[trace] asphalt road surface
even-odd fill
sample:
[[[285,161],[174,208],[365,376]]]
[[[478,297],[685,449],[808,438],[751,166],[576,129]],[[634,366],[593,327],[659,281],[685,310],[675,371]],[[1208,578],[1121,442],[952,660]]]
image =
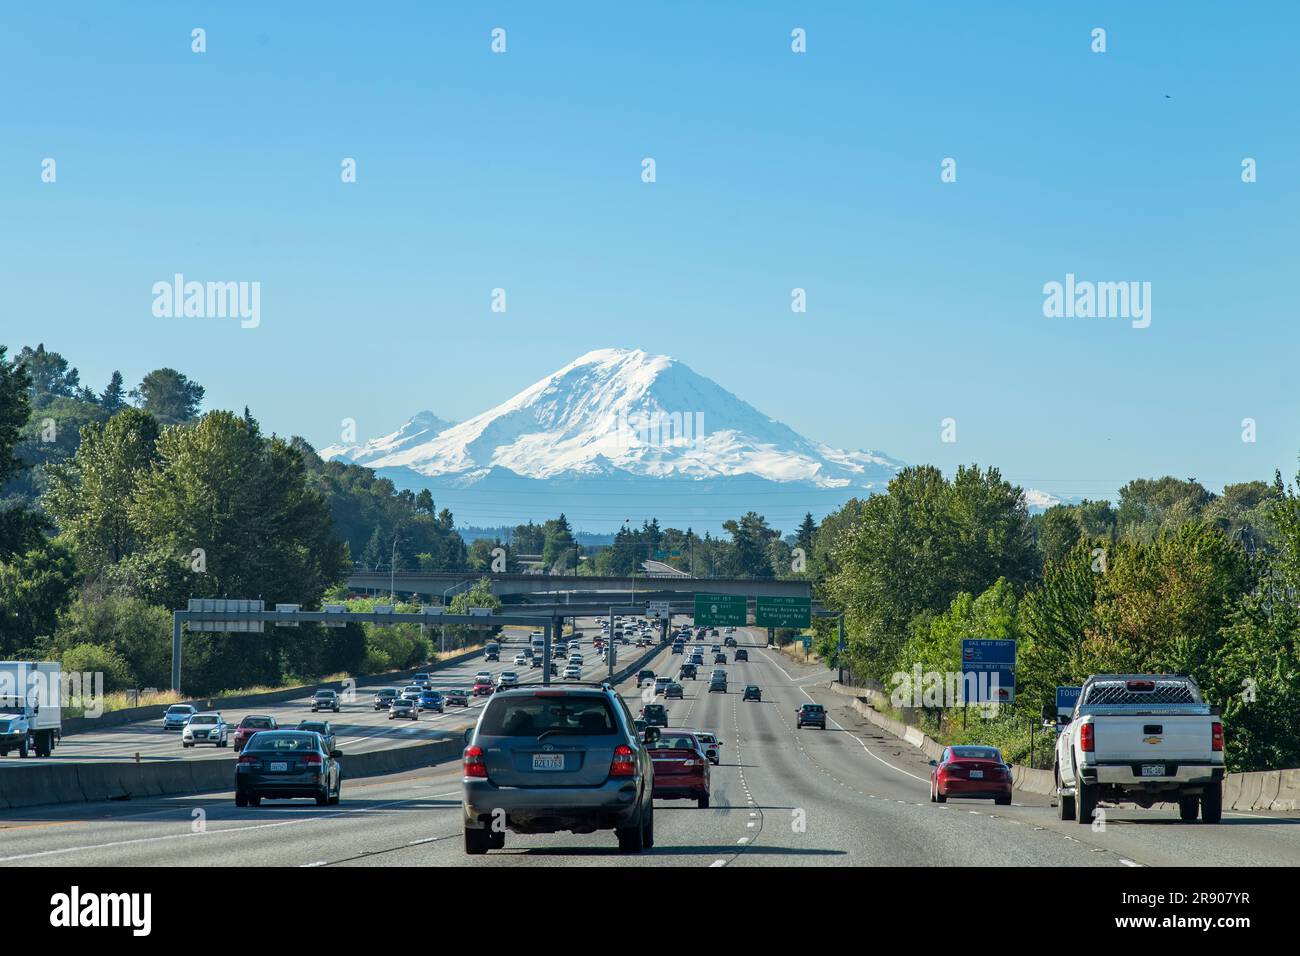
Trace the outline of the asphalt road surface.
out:
[[[730,692],[708,694],[705,681],[684,681],[686,698],[667,702],[671,725],[714,731],[723,742],[721,765],[712,769],[712,808],[700,811],[692,801],[656,801],[656,847],[640,855],[621,855],[612,833],[507,836],[505,849],[470,858],[463,853],[458,761],[395,776],[346,781],[338,808],[268,800],[261,808],[236,809],[231,793],[50,807],[0,813],[0,863],[15,865],[226,865],[333,866],[381,865],[508,866],[602,865],[655,866],[850,865],[1056,865],[1110,867],[1177,865],[1294,865],[1300,861],[1300,818],[1226,812],[1222,825],[1182,824],[1170,810],[1108,809],[1104,831],[1057,820],[1049,798],[1018,792],[1012,806],[952,798],[944,805],[929,803],[928,764],[920,752],[861,719],[829,686],[830,674],[765,648],[757,628],[737,635],[750,654],[749,663],[730,663]],[[828,730],[794,728],[795,708],[810,698],[828,706]],[[674,675],[681,659],[665,648],[650,667]],[[635,713],[644,701],[630,681],[619,687]],[[762,686],[762,703],[741,700],[746,682]]]

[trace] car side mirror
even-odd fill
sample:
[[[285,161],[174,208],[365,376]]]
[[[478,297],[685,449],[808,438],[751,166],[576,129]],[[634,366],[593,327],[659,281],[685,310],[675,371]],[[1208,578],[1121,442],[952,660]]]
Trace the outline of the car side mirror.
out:
[[[933,759],[932,759],[928,761],[930,767],[937,767],[938,765],[938,761]]]
[[[335,759],[339,759],[344,756],[343,752],[338,750],[332,750],[330,753],[331,758]]]

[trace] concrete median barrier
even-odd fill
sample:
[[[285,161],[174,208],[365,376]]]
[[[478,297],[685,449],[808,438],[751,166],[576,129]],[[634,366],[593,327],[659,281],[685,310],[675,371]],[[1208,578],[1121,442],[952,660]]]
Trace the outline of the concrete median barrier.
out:
[[[234,788],[235,759],[219,759],[136,762],[95,762],[39,765],[8,772],[0,770],[0,809],[19,809],[43,805],[102,801],[118,799],[143,799],[183,794],[223,792]],[[464,743],[458,735],[427,743],[344,755],[340,760],[344,780],[417,770],[460,759]]]

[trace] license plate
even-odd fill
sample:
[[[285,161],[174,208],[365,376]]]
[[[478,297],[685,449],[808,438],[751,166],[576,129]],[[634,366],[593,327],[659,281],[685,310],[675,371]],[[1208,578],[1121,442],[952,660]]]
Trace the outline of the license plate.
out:
[[[983,779],[984,775],[983,771],[977,770],[971,770],[969,774],[970,779]]]
[[[1166,775],[1166,767],[1162,764],[1141,764],[1141,777],[1161,777]]]
[[[273,772],[279,771],[283,772],[288,770],[288,766],[287,762],[270,762],[269,766],[269,770]]]
[[[532,770],[537,771],[562,771],[564,768],[564,756],[560,754],[533,754]]]

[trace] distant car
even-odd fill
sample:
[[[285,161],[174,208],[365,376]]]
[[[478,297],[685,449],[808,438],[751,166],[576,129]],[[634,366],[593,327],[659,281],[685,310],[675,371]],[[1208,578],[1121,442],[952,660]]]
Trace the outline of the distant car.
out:
[[[568,648],[566,644],[562,643],[557,643],[553,650],[553,657],[560,658],[566,658],[568,654]]]
[[[424,690],[415,685],[410,685],[402,689],[399,697],[409,700],[416,704],[417,708],[419,707],[419,699]]]
[[[705,753],[704,746],[693,733],[674,730],[661,732],[659,739],[649,746],[654,766],[653,796],[657,799],[695,799],[699,808],[706,809],[710,803],[710,762]]]
[[[320,733],[326,750],[331,751],[335,749],[335,734],[331,724],[327,721],[303,720],[298,724],[296,729],[300,731]]]
[[[433,687],[433,679],[432,675],[426,672],[420,672],[413,674],[410,682],[423,688],[427,689]]]
[[[641,718],[645,720],[648,726],[666,727],[668,723],[668,715],[665,707],[661,704],[648,704],[642,707]]]
[[[625,703],[608,687],[542,687],[530,685],[489,701],[475,727],[468,734],[463,756],[462,807],[465,852],[474,855],[505,847],[506,830],[527,834],[615,830],[621,852],[638,853],[654,845],[654,826],[652,740],[644,744],[633,729]],[[658,728],[647,728],[647,736],[658,736]]]
[[[734,656],[734,661],[739,662],[743,661],[748,663],[748,657],[747,650],[743,649],[736,649]]]
[[[744,689],[742,700],[747,701],[752,700],[762,702],[761,689],[756,685],[746,685]]]
[[[724,646],[731,647],[737,647],[737,642],[736,638],[732,636],[727,636],[724,641]]]
[[[727,693],[727,679],[725,674],[719,674],[715,672],[710,678],[708,690],[711,693],[717,691]]]
[[[453,689],[445,691],[444,698],[448,706],[454,706],[467,707],[469,703],[470,692],[463,689]]]
[[[723,653],[718,653],[714,655],[713,664],[720,664],[724,665],[728,663],[727,656]]]
[[[474,678],[476,682],[482,680],[493,681],[493,676],[492,672],[484,670],[476,673]]]
[[[572,666],[576,666],[580,668],[584,666],[584,660],[581,654],[573,654],[568,659],[568,665]]]
[[[694,663],[688,662],[681,665],[680,677],[684,679],[696,679],[697,673],[697,667]]]
[[[653,682],[655,679],[655,674],[653,670],[648,669],[644,669],[638,672],[636,685],[639,689],[645,682]]]
[[[169,706],[163,717],[164,730],[183,729],[185,725],[192,716],[197,713],[197,709],[190,705],[177,704]]]
[[[655,678],[654,685],[654,690],[657,695],[663,692],[671,682],[671,678],[664,676],[659,676]]]
[[[263,730],[273,730],[278,729],[278,724],[274,716],[262,715],[249,715],[242,719],[236,728],[233,740],[233,745],[236,752],[242,751],[248,740],[256,733]]]
[[[716,654],[722,651],[722,645],[718,644],[713,644],[711,647],[710,652]]]
[[[722,745],[714,733],[709,732],[693,731],[694,734],[704,747],[704,751],[708,760],[712,763],[716,765],[720,763],[720,749]]]
[[[235,777],[235,802],[237,807],[258,806],[263,798],[291,798],[314,797],[318,805],[337,804],[341,797],[341,772],[338,760],[342,753],[326,749],[319,734],[300,731],[267,731],[255,735],[238,759]]]
[[[228,728],[220,713],[213,712],[197,713],[190,717],[182,731],[182,748],[190,748],[199,743],[210,743],[218,747],[226,747],[228,743]]]
[[[513,660],[513,664],[517,666],[522,666],[528,663],[531,659],[531,655],[526,655],[522,652],[516,654]]]
[[[715,637],[719,636],[718,628],[714,627],[715,628],[710,628],[709,632],[710,636]]]
[[[495,691],[495,686],[490,678],[480,678],[475,681],[472,690],[473,696],[477,697],[482,696],[489,696]]]
[[[806,725],[819,727],[822,731],[826,729],[826,717],[824,708],[821,704],[809,703],[804,703],[796,710],[797,728],[801,728]]]
[[[331,710],[336,713],[340,711],[340,700],[336,691],[323,689],[316,692],[311,699],[311,708],[312,712],[316,712],[320,710]]]
[[[444,696],[441,692],[434,690],[424,690],[417,701],[417,706],[422,710],[431,710],[440,713],[445,712],[446,705]]]
[[[537,655],[530,659],[529,664],[530,668],[542,668],[543,664],[543,655]],[[556,661],[552,660],[552,665],[553,667]]]
[[[375,693],[373,700],[373,709],[376,711],[388,709],[394,699],[399,696],[399,689],[390,687],[388,688],[382,688]]]
[[[931,760],[931,802],[945,803],[949,796],[993,799],[997,805],[1009,805],[1012,801],[1012,778],[1011,767],[1005,763],[999,749],[995,747],[962,745],[946,747],[938,760]]]
[[[418,720],[419,710],[415,701],[404,697],[398,697],[393,700],[390,706],[388,714],[388,719],[405,718],[413,720]]]
[[[569,680],[580,680],[582,675],[580,666],[572,664],[567,664],[563,674],[564,679]]]
[[[676,654],[682,654],[684,651],[684,644],[679,641],[673,643],[671,649],[671,653]]]
[[[519,686],[519,677],[514,671],[505,671],[498,677],[497,684],[498,689],[507,689]]]
[[[682,685],[680,683],[673,681],[666,686],[664,693],[665,699],[682,699],[684,694]]]

